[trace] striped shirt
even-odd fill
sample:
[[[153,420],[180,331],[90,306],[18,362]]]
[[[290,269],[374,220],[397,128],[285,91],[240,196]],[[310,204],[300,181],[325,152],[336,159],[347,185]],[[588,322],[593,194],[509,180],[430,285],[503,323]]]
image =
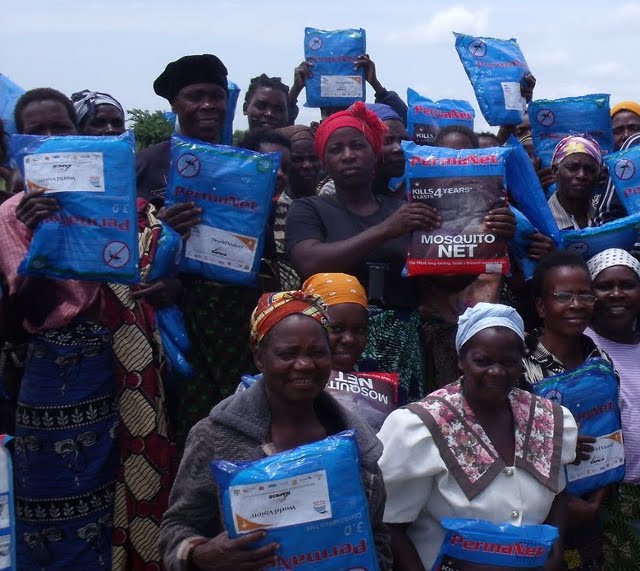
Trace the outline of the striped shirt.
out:
[[[560,230],[571,229],[581,229],[574,216],[567,212],[558,200],[558,194],[556,191],[548,201],[552,214]],[[597,213],[596,209],[591,203],[587,214],[588,218],[588,227],[597,226],[595,220]]]
[[[626,461],[626,470],[624,482],[636,484],[640,484],[640,343],[625,344],[612,341],[602,337],[589,328],[584,332],[609,354],[620,377],[621,407],[621,414]]]

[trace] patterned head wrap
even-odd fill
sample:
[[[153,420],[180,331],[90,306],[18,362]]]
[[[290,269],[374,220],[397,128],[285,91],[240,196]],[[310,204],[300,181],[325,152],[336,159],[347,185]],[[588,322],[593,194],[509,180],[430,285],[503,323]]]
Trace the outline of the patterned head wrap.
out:
[[[120,103],[109,94],[87,90],[83,90],[72,94],[71,99],[74,105],[79,125],[81,124],[87,116],[95,115],[97,106],[105,104],[115,107],[119,110],[123,117],[125,117],[125,113]]]
[[[320,273],[312,276],[303,283],[302,290],[307,294],[314,294],[322,298],[326,305],[330,307],[336,305],[344,303],[356,303],[368,309],[368,303],[366,294],[364,289],[356,277],[341,273]]]
[[[598,275],[603,271],[611,267],[618,266],[624,266],[630,268],[637,276],[640,281],[640,262],[633,256],[625,250],[616,248],[612,248],[603,251],[590,258],[587,263],[592,280],[595,280]]]
[[[611,118],[617,113],[621,111],[629,111],[636,114],[636,115],[640,116],[640,104],[633,101],[624,101],[617,104],[611,108]]]
[[[266,293],[261,296],[252,314],[250,322],[250,330],[251,346],[255,347],[274,326],[287,316],[295,314],[305,315],[314,319],[328,330],[329,326],[329,321],[326,311],[326,306],[321,298],[315,295],[308,295],[301,291],[286,291],[274,293]]]
[[[301,140],[310,140],[312,143],[314,140],[314,135],[310,127],[303,125],[292,125],[285,127],[276,129],[277,132],[282,134],[290,140],[291,144]]]
[[[324,162],[324,154],[328,139],[336,130],[346,127],[351,127],[360,130],[371,145],[377,157],[381,157],[383,142],[383,135],[388,129],[375,113],[367,109],[364,103],[357,102],[348,109],[334,114],[321,123],[315,135],[315,143],[317,152],[320,159]]]
[[[459,355],[461,347],[475,335],[485,329],[493,327],[505,327],[516,333],[520,339],[524,340],[524,324],[522,318],[514,308],[505,305],[480,302],[473,307],[467,308],[463,315],[460,316],[458,322],[458,328],[455,341],[456,351]]]
[[[556,147],[552,159],[552,165],[558,165],[569,155],[577,153],[583,153],[592,156],[596,161],[598,165],[598,169],[601,170],[603,162],[602,153],[600,146],[595,140],[587,136],[568,136],[561,140]]]

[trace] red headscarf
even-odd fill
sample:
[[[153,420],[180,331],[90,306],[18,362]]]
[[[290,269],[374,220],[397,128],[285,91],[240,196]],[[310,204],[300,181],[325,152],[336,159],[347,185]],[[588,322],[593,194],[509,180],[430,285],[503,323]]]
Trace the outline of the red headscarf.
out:
[[[298,291],[285,291],[274,293],[266,293],[262,295],[252,314],[250,324],[251,344],[254,348],[274,326],[287,316],[295,314],[301,314],[315,319],[324,327],[328,329],[329,322],[324,301],[319,296]]]
[[[352,127],[360,130],[371,145],[377,157],[381,157],[383,142],[383,135],[388,129],[375,113],[367,109],[364,103],[357,102],[348,109],[334,114],[321,123],[315,135],[315,142],[316,150],[320,159],[324,164],[324,155],[327,142],[332,133],[341,128],[346,127]]]

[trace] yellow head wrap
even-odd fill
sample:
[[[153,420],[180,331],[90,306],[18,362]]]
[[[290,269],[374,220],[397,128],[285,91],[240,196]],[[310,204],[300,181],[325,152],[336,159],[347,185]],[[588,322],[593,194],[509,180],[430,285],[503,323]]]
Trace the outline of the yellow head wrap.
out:
[[[611,118],[617,113],[621,111],[630,111],[640,116],[640,104],[632,101],[624,101],[617,104],[611,108]]]
[[[366,292],[356,277],[347,274],[339,273],[320,273],[312,276],[306,280],[302,287],[302,291],[309,295],[317,295],[321,297],[328,307],[344,303],[355,303],[367,308],[368,304]]]

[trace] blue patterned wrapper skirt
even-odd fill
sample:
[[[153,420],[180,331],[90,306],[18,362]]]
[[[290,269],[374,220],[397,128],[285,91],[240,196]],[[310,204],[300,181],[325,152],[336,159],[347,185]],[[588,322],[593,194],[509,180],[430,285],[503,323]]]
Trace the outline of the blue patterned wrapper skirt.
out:
[[[32,336],[18,401],[14,467],[17,526],[17,557],[20,570],[92,570],[110,569],[111,564],[111,538],[114,488],[119,458],[117,435],[118,420],[110,334],[103,327],[89,322],[76,322],[67,327]]]

